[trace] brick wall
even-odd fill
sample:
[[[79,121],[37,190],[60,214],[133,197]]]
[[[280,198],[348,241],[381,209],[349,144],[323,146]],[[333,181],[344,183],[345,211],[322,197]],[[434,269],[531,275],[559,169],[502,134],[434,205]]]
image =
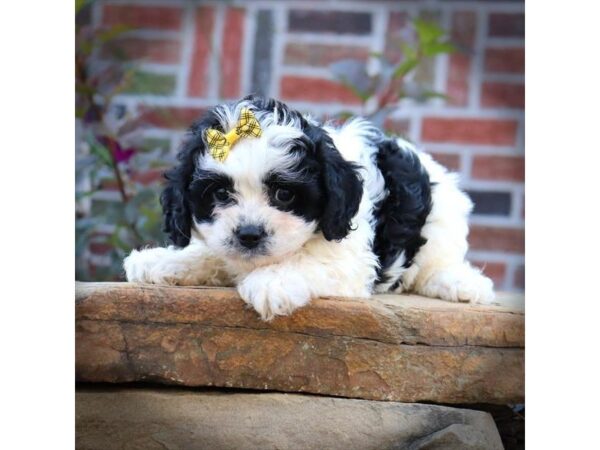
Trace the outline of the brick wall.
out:
[[[392,60],[401,58],[396,45],[404,38],[408,18],[423,15],[433,18],[450,31],[461,52],[441,57],[421,68],[417,76],[450,97],[447,101],[437,99],[424,104],[406,102],[386,122],[387,128],[403,133],[429,151],[442,163],[461,174],[462,184],[475,202],[475,212],[472,218],[470,259],[494,279],[499,289],[523,290],[524,280],[524,4],[518,1],[300,1],[249,1],[203,2],[139,0],[133,1],[100,1],[93,8],[93,21],[97,24],[125,24],[134,28],[118,44],[139,63],[134,86],[115,100],[130,110],[140,112],[151,126],[146,132],[149,139],[167,140],[173,152],[184,128],[206,108],[224,99],[233,99],[252,91],[280,98],[296,108],[324,117],[343,111],[361,113],[361,103],[350,91],[333,80],[328,65],[342,58],[368,59],[370,52],[382,52]]]

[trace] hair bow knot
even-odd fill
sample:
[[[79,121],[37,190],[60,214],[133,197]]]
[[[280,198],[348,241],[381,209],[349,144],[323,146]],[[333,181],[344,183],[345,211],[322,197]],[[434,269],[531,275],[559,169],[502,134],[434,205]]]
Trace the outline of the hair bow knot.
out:
[[[250,109],[245,108],[241,110],[240,117],[235,127],[227,133],[211,128],[206,131],[206,138],[210,153],[213,158],[220,162],[225,161],[229,154],[233,145],[242,137],[260,137],[262,133],[260,124]]]

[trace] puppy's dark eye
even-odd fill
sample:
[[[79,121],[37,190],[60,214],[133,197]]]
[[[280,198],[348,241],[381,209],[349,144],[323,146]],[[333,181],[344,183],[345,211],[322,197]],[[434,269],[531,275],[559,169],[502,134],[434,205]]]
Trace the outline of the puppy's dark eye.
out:
[[[216,202],[221,203],[227,202],[231,198],[231,194],[230,191],[225,188],[219,188],[213,192],[213,197]]]
[[[274,196],[276,201],[282,205],[288,205],[294,200],[295,196],[295,195],[291,190],[283,188],[278,188],[276,191]]]

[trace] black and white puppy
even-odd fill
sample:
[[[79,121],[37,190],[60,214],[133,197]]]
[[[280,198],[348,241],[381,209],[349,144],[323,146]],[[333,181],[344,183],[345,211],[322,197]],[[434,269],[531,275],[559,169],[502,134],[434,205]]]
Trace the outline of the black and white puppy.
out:
[[[289,313],[318,296],[362,297],[377,293],[407,291],[451,301],[492,302],[494,297],[492,282],[466,261],[468,225],[472,202],[457,186],[457,177],[404,140],[388,137],[364,119],[354,119],[339,127],[321,125],[275,100],[250,95],[236,103],[216,106],[190,128],[178,156],[179,164],[166,173],[167,184],[161,198],[164,215],[164,230],[174,244],[166,248],[151,248],[132,252],[124,261],[127,280],[134,282],[179,285],[236,286],[243,300],[254,307],[264,320]],[[213,128],[226,134],[239,123],[241,111],[251,110],[263,130],[260,137],[239,138],[224,161],[216,160],[208,150],[206,131]]]

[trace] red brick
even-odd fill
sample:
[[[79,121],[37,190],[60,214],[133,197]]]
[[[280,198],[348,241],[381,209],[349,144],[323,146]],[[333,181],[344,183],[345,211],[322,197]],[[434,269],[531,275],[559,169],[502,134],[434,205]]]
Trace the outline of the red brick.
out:
[[[296,65],[319,67],[325,67],[337,61],[345,59],[354,59],[365,60],[369,57],[370,49],[363,47],[319,44],[288,43],[286,47],[285,52],[285,64]]]
[[[368,12],[342,11],[322,11],[306,9],[299,9],[297,10],[290,10],[288,16],[288,27],[290,32],[310,32],[317,33],[322,32],[340,34],[363,35],[369,35],[372,30],[372,15]]]
[[[525,31],[525,21],[524,14],[520,13],[516,14],[512,13],[492,13],[489,17],[488,35],[494,37],[524,37]]]
[[[111,26],[114,25],[125,25],[129,27],[136,28],[167,30],[179,30],[182,23],[182,9],[178,7],[154,6],[112,5],[105,5],[103,9],[103,24]]]
[[[164,169],[150,169],[143,172],[136,172],[131,176],[132,180],[143,185],[148,185],[161,182],[163,178]]]
[[[507,267],[505,263],[497,262],[472,261],[473,265],[483,270],[483,273],[487,276],[493,280],[495,287],[503,285],[505,280],[506,276]]]
[[[447,84],[447,94],[449,104],[456,106],[465,106],[468,101],[469,88],[472,60],[470,54],[472,50],[475,38],[477,23],[475,12],[459,11],[452,15],[451,35],[452,41],[458,46],[459,51],[449,56],[449,66]]]
[[[523,157],[518,157],[491,155],[478,155],[473,157],[471,177],[475,179],[492,180],[516,181],[520,182],[524,181],[524,166],[525,162]]]
[[[465,106],[468,101],[471,64],[471,57],[463,53],[455,53],[449,56],[449,64],[447,84],[446,94],[448,97],[448,103],[455,106]]]
[[[516,268],[514,276],[514,286],[519,289],[525,289],[525,265],[521,265]]]
[[[195,26],[194,46],[191,63],[191,68],[188,86],[188,95],[194,97],[199,97],[206,94],[209,81],[209,65],[212,48],[212,39],[214,23],[214,9],[211,7],[199,7],[196,12],[195,20],[196,28]]]
[[[486,107],[512,108],[523,109],[524,107],[524,102],[525,88],[523,84],[516,84],[496,82],[484,82],[482,86],[482,91],[481,106]]]
[[[180,42],[175,40],[153,39],[124,38],[113,42],[104,48],[102,54],[105,57],[113,55],[112,49],[124,53],[124,56],[131,60],[141,60],[158,63],[174,64],[180,62]]]
[[[452,41],[456,44],[469,49],[473,46],[476,34],[477,22],[476,14],[474,12],[464,11],[457,11],[452,14],[451,35]]]
[[[461,119],[434,117],[428,117],[423,119],[422,128],[422,140],[432,142],[451,142],[467,144],[494,145],[514,145],[516,137],[518,123],[514,120],[486,119],[477,119],[473,118],[465,119]]]
[[[386,42],[384,54],[387,60],[394,64],[400,62],[403,56],[403,53],[401,49],[401,44],[407,41],[407,29],[409,22],[409,15],[405,12],[390,12],[388,20],[388,27],[386,35]]]
[[[221,97],[228,98],[236,98],[240,96],[240,85],[242,49],[241,42],[244,35],[244,22],[245,10],[238,8],[228,8],[226,12],[225,22],[226,26],[223,31],[222,41],[221,58],[220,62],[221,66],[220,91]]]
[[[109,244],[105,242],[90,242],[89,247],[90,252],[96,255],[105,255],[109,253],[113,250],[113,247]]]
[[[117,181],[113,178],[114,179],[108,178],[106,178],[100,181],[100,189],[106,191],[116,191],[118,190],[118,186]]]
[[[456,154],[446,153],[439,153],[429,152],[434,159],[436,161],[447,168],[448,170],[456,172],[460,171],[460,155]]]
[[[88,240],[88,248],[91,252],[96,255],[106,255],[114,248],[107,242],[111,235],[110,233],[95,231],[93,231],[90,236]]]
[[[178,129],[187,128],[204,113],[204,110],[199,108],[171,107],[167,107],[163,108],[142,108],[140,121],[145,124],[161,128],[171,128]]]
[[[506,228],[471,225],[468,239],[471,250],[476,250],[499,251],[520,254],[524,253],[525,244],[524,229],[520,228]]]
[[[281,85],[280,94],[283,99],[303,101],[319,103],[336,102],[351,104],[361,104],[360,99],[347,87],[338,82],[324,79],[295,76],[284,76],[281,81]]]
[[[485,55],[485,71],[489,73],[506,73],[519,74],[524,73],[525,57],[524,48],[487,48]]]
[[[387,118],[384,123],[384,130],[388,133],[403,136],[407,136],[410,130],[411,122],[409,119],[393,119]]]

